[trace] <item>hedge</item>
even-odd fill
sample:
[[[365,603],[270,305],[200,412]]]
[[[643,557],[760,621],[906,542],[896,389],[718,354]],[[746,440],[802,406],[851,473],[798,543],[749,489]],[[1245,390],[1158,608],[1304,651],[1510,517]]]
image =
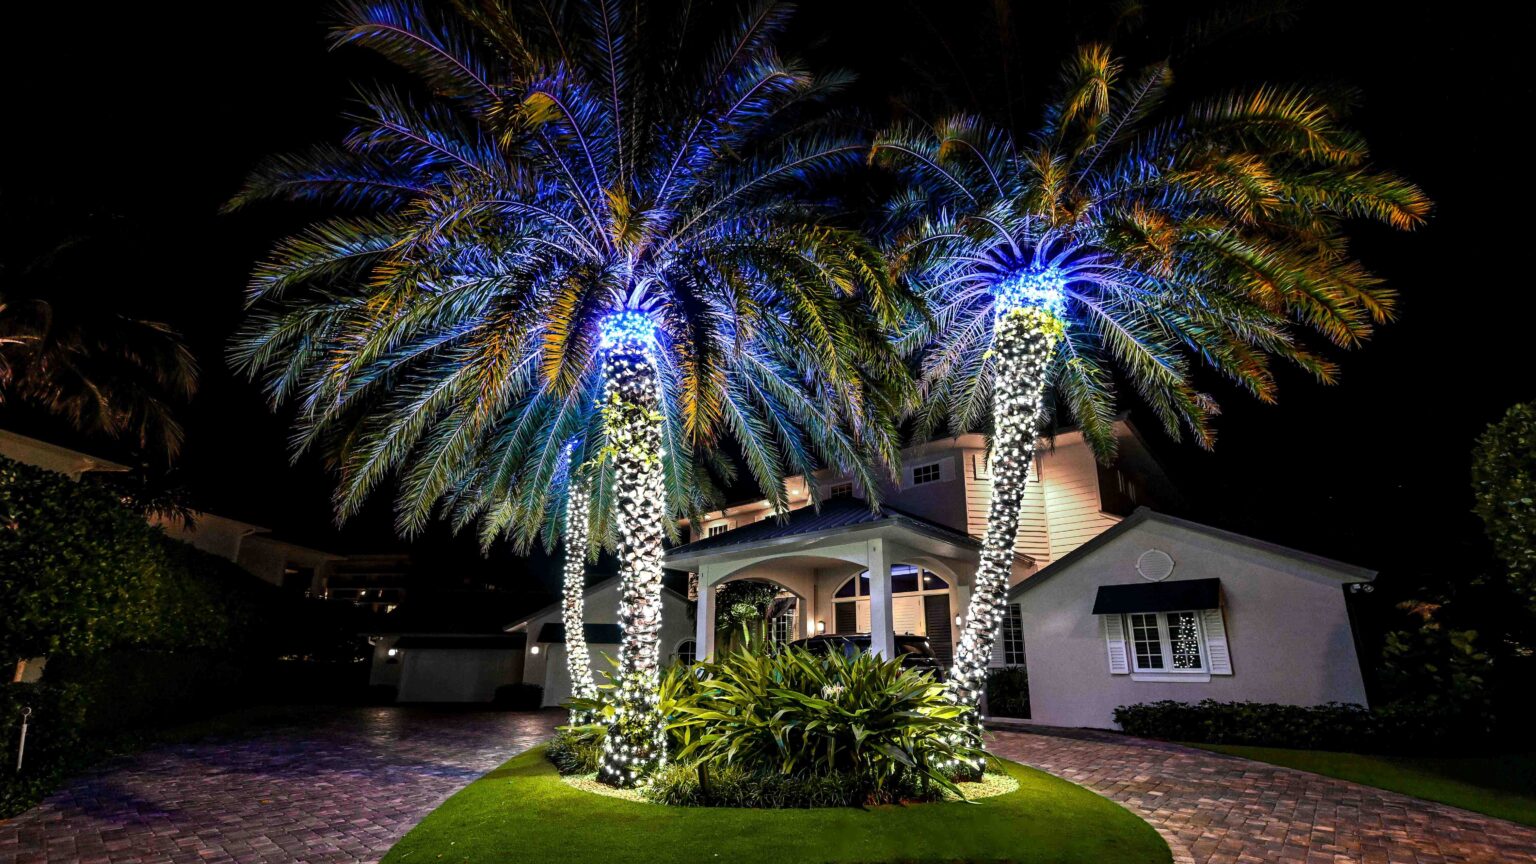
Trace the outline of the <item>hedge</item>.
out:
[[[1451,716],[1399,702],[1375,710],[1352,704],[1332,703],[1316,706],[1298,706],[1267,703],[1202,701],[1194,704],[1170,700],[1117,707],[1113,717],[1125,732],[1137,736],[1195,743],[1231,744],[1359,752],[1407,752],[1474,750],[1484,741],[1485,721],[1480,718]]]

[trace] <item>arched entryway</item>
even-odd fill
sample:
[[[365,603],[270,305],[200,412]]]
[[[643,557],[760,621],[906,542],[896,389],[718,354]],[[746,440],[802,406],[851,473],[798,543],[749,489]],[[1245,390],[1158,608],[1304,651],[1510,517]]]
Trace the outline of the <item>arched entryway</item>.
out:
[[[902,562],[892,565],[890,573],[891,609],[894,634],[925,635],[940,661],[948,665],[953,659],[954,631],[955,587],[947,577],[913,563]],[[832,633],[870,633],[871,577],[867,569],[846,578],[832,593]]]

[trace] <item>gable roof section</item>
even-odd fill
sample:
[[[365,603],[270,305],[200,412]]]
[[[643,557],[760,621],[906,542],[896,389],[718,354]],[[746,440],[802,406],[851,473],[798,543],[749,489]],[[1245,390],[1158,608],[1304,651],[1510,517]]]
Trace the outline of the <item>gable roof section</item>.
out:
[[[622,627],[618,624],[587,623],[583,623],[583,632],[586,643],[597,645],[615,645],[620,643],[622,638]],[[557,644],[564,644],[566,640],[565,625],[561,622],[547,622],[541,626],[536,641],[540,643]]]
[[[1054,561],[1010,589],[1008,598],[1013,599],[1058,573],[1068,569],[1097,550],[1141,525],[1150,522],[1173,526],[1272,554],[1305,562],[1329,571],[1345,581],[1374,581],[1376,571],[1200,523],[1155,512],[1146,507],[1140,507],[1129,516],[1061,558]]]
[[[810,505],[791,511],[782,519],[766,519],[669,549],[666,557],[672,558],[734,547],[743,547],[765,542],[832,532],[843,529],[881,524],[899,525],[957,545],[979,549],[981,543],[969,535],[940,524],[885,505],[872,509],[863,500],[845,498],[823,501],[819,510]]]
[[[501,627],[502,632],[511,632],[527,625],[535,619],[560,611],[562,600],[557,600],[550,604]],[[583,594],[584,599],[589,598],[609,587],[617,584],[619,577],[614,575],[587,586]],[[663,594],[671,594],[676,598],[687,602],[688,598],[684,593],[671,585],[667,584],[667,575],[664,573],[663,586]],[[561,632],[563,635],[563,624]]]

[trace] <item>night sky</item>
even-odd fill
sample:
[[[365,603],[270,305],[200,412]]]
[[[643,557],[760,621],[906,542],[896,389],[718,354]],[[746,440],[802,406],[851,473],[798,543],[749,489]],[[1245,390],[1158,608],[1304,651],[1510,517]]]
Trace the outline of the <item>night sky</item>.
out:
[[[1529,178],[1522,128],[1533,92],[1523,67],[1534,14],[1468,4],[1333,3],[1305,6],[1288,28],[1231,40],[1177,61],[1174,75],[1192,92],[1266,80],[1351,84],[1364,94],[1355,121],[1373,144],[1378,163],[1421,183],[1438,205],[1429,227],[1409,236],[1376,229],[1359,232],[1360,257],[1401,292],[1400,318],[1362,350],[1343,356],[1343,383],[1330,389],[1287,375],[1278,406],[1261,406],[1220,385],[1212,385],[1225,409],[1214,454],[1171,443],[1151,421],[1139,424],[1204,521],[1383,570],[1384,586],[1456,579],[1482,559],[1467,479],[1472,439],[1512,403],[1536,398],[1531,327],[1536,301],[1527,270],[1529,215],[1516,210]],[[115,214],[109,258],[81,297],[170,322],[184,333],[203,362],[201,393],[184,417],[189,435],[179,474],[203,509],[271,527],[283,537],[344,553],[393,549],[387,498],[338,533],[330,523],[330,479],[315,460],[288,463],[286,416],[272,413],[255,386],[232,375],[223,360],[226,342],[241,314],[241,293],[251,262],[313,211],[277,206],[226,217],[216,211],[260,156],[340,139],[352,81],[387,77],[391,71],[364,51],[327,52],[324,5],[292,2],[178,4],[19,4],[7,13],[5,150],[0,201]],[[807,3],[793,39],[822,66],[833,62],[861,73],[848,105],[880,120],[917,87],[915,68],[987,67],[999,50],[967,35],[959,7],[992,8],[978,0]],[[1095,31],[1093,4],[1013,4],[1012,72],[1017,80],[1047,81],[1068,46]],[[478,557],[472,539],[454,543],[439,526],[416,547],[442,585],[490,581],[528,591],[531,604],[547,589],[548,562]],[[1026,127],[1037,118],[1039,101],[1020,87],[1001,111],[977,73],[971,90],[988,111]],[[10,408],[0,409],[0,426],[69,442],[62,431]],[[1166,42],[1153,25],[1125,44],[1133,56],[1152,59]]]

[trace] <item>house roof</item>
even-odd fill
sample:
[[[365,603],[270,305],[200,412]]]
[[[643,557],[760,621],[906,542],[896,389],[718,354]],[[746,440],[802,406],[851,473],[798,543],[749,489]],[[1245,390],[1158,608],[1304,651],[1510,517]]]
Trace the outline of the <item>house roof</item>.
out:
[[[1374,581],[1376,571],[1196,522],[1156,512],[1141,506],[1129,516],[1061,558],[1054,561],[1013,587],[1009,593],[1009,598],[1014,598],[1072,566],[1114,540],[1141,525],[1150,522],[1177,527],[1270,553],[1309,563],[1349,581]]]
[[[940,524],[882,504],[873,509],[865,502],[857,499],[843,498],[824,501],[818,509],[809,505],[789,512],[783,519],[765,519],[670,549],[666,554],[669,559],[700,553],[828,532],[857,527],[885,524],[897,525],[964,547],[979,549],[981,544],[974,537]]]

